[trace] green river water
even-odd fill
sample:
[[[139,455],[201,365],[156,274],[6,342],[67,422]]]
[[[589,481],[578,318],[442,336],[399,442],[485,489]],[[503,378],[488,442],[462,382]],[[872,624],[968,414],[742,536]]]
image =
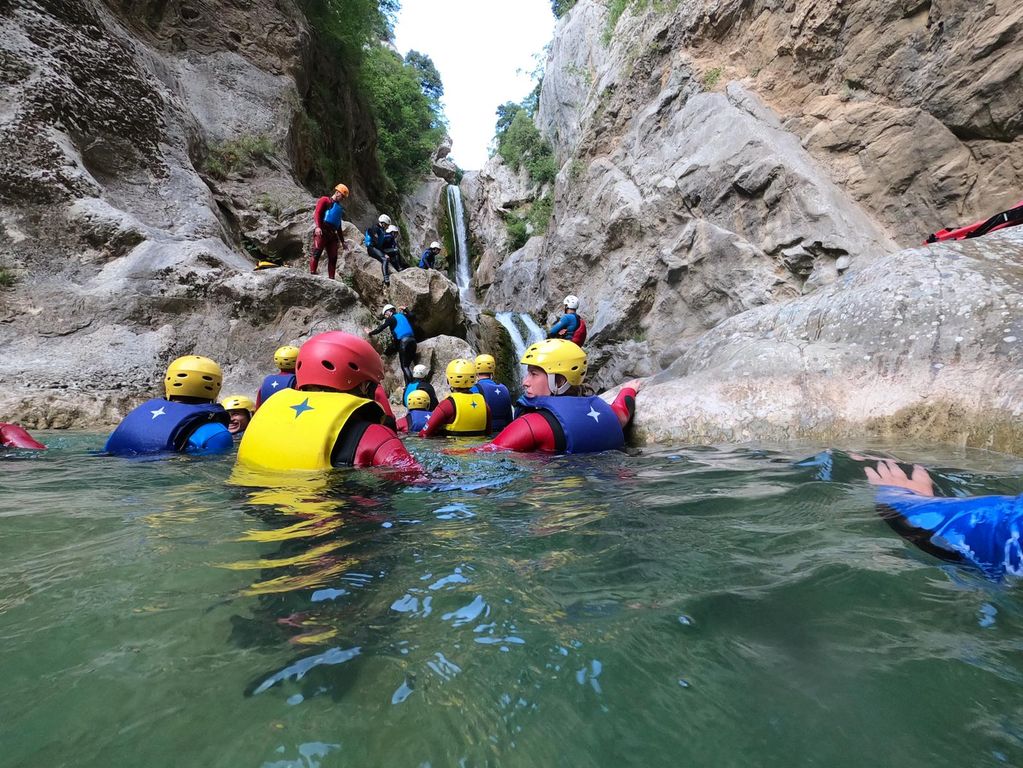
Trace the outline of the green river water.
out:
[[[349,470],[275,481],[234,472],[233,457],[132,461],[93,455],[104,436],[42,432],[51,449],[39,455],[9,451],[0,461],[0,766],[297,767],[357,766],[1023,766],[1023,602],[1012,586],[995,585],[918,552],[877,517],[859,465],[839,452],[831,472],[795,464],[821,446],[691,448],[564,458],[446,455],[444,442],[409,442],[434,479],[411,488],[373,472]],[[903,448],[899,454],[964,471],[942,473],[946,492],[1021,492],[1020,460],[977,452],[930,454]]]

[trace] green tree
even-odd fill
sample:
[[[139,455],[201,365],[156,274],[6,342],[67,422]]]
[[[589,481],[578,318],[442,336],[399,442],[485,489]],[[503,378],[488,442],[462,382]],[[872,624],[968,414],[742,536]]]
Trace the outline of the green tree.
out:
[[[419,76],[420,85],[425,95],[438,105],[444,93],[444,87],[439,73],[430,56],[411,49],[405,56],[405,63],[415,69]]]

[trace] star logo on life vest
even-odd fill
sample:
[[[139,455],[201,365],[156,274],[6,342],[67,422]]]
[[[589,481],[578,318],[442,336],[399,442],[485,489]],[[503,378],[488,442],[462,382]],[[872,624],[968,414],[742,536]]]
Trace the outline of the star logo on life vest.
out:
[[[154,420],[160,416],[166,415],[165,409],[162,406],[158,409],[150,411]]]
[[[475,409],[477,407],[478,403],[474,401],[470,403],[471,407]]]
[[[296,411],[296,420],[303,412],[314,410],[313,407],[308,405],[308,397],[302,401],[304,402],[297,404],[299,405],[289,406]]]
[[[585,415],[592,418],[593,418],[595,422],[599,423],[600,414],[591,406],[590,411]]]
[[[274,389],[278,388],[280,385],[280,383],[276,381],[274,381],[271,383],[271,387]]]

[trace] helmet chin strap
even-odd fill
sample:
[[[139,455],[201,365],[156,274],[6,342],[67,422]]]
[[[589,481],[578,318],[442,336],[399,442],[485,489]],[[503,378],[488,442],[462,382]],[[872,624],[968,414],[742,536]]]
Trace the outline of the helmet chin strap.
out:
[[[548,373],[547,376],[549,388],[553,395],[560,395],[566,392],[571,386],[566,378],[564,382],[560,387],[556,384],[556,374]]]

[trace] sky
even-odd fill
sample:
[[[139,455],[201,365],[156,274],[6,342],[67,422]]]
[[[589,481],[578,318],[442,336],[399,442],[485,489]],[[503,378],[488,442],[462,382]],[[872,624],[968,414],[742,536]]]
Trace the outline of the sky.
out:
[[[521,102],[535,86],[529,75],[545,58],[542,52],[552,36],[555,21],[549,0],[401,0],[401,9],[395,30],[395,45],[403,56],[411,49],[429,55],[440,73],[445,91],[442,101],[452,140],[451,158],[464,170],[478,170],[486,160],[496,121],[496,108],[504,102]]]

